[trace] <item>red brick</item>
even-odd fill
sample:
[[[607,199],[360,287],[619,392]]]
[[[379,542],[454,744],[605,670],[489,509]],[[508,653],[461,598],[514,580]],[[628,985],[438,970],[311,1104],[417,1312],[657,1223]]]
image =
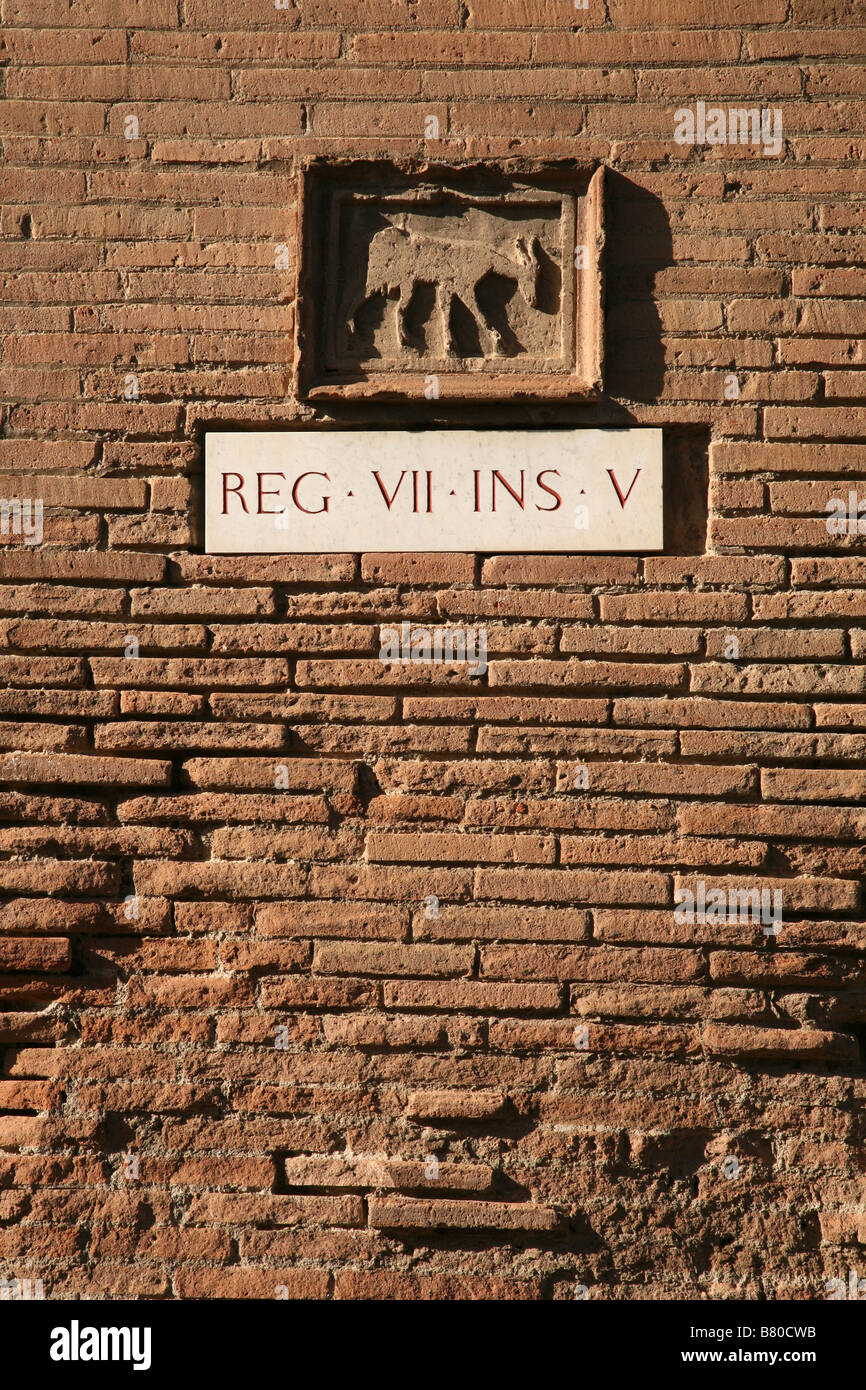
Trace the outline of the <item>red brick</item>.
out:
[[[527,1204],[494,1202],[462,1201],[428,1201],[412,1198],[373,1198],[370,1203],[370,1226],[382,1229],[424,1228],[429,1229],[447,1229],[550,1230],[557,1225],[556,1213],[552,1210]]]
[[[48,1297],[484,1300],[602,1298],[821,1298],[833,1249],[859,1239],[861,1078],[866,590],[858,539],[826,532],[826,500],[862,489],[864,329],[862,10],[850,0],[564,3],[479,0],[297,0],[227,17],[217,0],[119,0],[108,19],[94,0],[8,0],[4,7],[3,407],[0,411],[0,495],[37,488],[47,507],[44,544],[0,553],[0,1109],[0,1249],[8,1272],[43,1276]],[[663,429],[666,535],[659,554],[518,554],[464,553],[202,554],[202,435],[211,428],[494,428],[512,417],[483,400],[307,410],[292,386],[301,163],[407,158],[426,170],[487,161],[533,183],[542,162],[607,164],[604,395],[553,413],[526,405],[522,426]],[[673,113],[696,100],[782,109],[787,157],[676,146]],[[374,659],[382,623],[484,623],[490,669],[389,667]],[[677,921],[674,892],[697,882],[783,893],[783,929],[770,941],[757,920]],[[122,400],[128,372],[138,374],[142,399]],[[138,1182],[123,1177],[124,1153],[141,1158]],[[273,270],[278,244],[289,247],[290,273]],[[425,140],[426,116],[439,116],[441,140]]]

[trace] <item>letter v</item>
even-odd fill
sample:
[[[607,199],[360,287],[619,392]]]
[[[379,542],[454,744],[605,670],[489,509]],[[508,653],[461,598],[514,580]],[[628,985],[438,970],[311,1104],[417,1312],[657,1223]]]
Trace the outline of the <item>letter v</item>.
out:
[[[373,475],[385,500],[389,511],[396,497],[403,479],[406,475],[406,470],[402,470],[400,478],[394,490],[393,494],[389,497],[386,489],[379,475],[378,470],[373,470]]]
[[[614,473],[612,469],[607,470],[620,501],[621,507],[624,508],[633,488],[642,469],[638,467],[627,493],[624,496],[615,477]]]

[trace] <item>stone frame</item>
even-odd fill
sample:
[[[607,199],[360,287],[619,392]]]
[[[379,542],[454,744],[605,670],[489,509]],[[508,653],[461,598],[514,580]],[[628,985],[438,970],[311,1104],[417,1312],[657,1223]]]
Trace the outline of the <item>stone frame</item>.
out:
[[[433,373],[442,400],[597,400],[603,386],[604,206],[604,165],[512,160],[496,162],[432,163],[428,161],[332,160],[316,157],[301,165],[298,172],[299,236],[295,306],[295,391],[307,400],[424,399]],[[407,365],[386,361],[379,367],[341,357],[337,342],[336,284],[340,283],[340,221],[343,211],[376,202],[385,207],[398,203],[422,210],[442,205],[448,200],[491,213],[558,205],[559,299],[559,355],[525,365],[519,360],[477,355],[472,366],[459,356],[437,366],[408,357]],[[586,265],[575,267],[575,247],[586,246]]]

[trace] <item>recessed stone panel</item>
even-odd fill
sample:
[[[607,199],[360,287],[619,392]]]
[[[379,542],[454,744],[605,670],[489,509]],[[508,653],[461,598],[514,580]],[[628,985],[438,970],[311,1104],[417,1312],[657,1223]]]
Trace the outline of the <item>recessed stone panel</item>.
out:
[[[206,437],[206,548],[209,553],[486,552],[636,552],[663,548],[662,433],[658,430],[521,430],[325,431],[317,429],[280,432],[210,432]]]
[[[411,169],[394,165],[316,162],[303,171],[302,249],[298,301],[298,389],[307,396],[478,397],[580,397],[593,395],[601,385],[602,197],[603,170],[546,168],[507,171],[486,166]]]

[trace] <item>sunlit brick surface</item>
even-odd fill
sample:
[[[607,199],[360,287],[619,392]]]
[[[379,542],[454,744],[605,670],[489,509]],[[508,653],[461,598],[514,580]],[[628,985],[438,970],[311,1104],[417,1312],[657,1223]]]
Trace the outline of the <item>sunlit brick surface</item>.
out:
[[[858,0],[557,0],[250,0],[3,0],[0,497],[42,500],[43,534],[4,533],[0,569],[0,1274],[43,1281],[46,1298],[153,1298],[816,1299],[866,1259],[863,844],[866,827],[866,580],[858,492],[866,515],[864,10]],[[606,388],[598,403],[449,405],[447,398],[316,408],[292,396],[298,160],[309,154],[345,158],[598,160],[607,166]],[[655,426],[665,430],[667,538],[664,556],[539,556],[479,554],[207,557],[201,553],[201,429],[310,425],[331,420],[363,426]],[[488,669],[379,661],[381,625],[485,626]],[[677,111],[779,111],[783,145],[677,142]]]

